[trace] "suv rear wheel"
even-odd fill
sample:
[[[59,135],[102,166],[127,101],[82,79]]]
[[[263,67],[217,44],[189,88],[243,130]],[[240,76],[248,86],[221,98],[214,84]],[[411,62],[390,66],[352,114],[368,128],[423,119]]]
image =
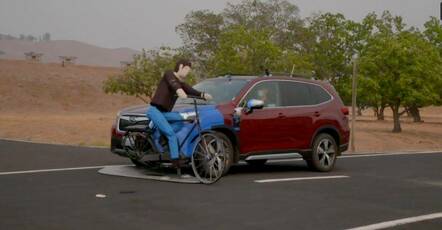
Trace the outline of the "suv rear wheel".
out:
[[[336,162],[338,150],[337,145],[335,139],[331,135],[324,133],[318,135],[315,139],[313,143],[312,150],[312,154],[306,161],[308,165],[311,169],[316,171],[327,172],[332,170]]]

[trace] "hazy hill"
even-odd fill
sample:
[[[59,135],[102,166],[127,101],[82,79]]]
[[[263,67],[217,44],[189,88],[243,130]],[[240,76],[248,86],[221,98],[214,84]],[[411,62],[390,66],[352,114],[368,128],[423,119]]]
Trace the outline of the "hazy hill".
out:
[[[127,106],[143,104],[142,101],[133,97],[117,95],[107,95],[102,90],[103,81],[109,76],[121,73],[119,68],[86,66],[71,66],[63,67],[59,64],[46,64],[15,60],[0,60],[0,113],[5,114],[11,113],[15,114],[20,113],[30,116],[34,114],[51,113],[51,114],[82,113],[115,113],[120,109]]]
[[[46,63],[51,63],[53,62],[60,63],[59,56],[74,56],[78,57],[77,64],[97,66],[109,66],[120,67],[120,61],[131,61],[133,55],[140,52],[129,48],[122,48],[112,49],[104,48],[77,41],[65,40],[42,41],[37,42],[18,40],[0,40],[0,51],[5,52],[0,55],[0,59],[13,59],[24,60],[24,52],[31,52],[43,53],[42,61]]]

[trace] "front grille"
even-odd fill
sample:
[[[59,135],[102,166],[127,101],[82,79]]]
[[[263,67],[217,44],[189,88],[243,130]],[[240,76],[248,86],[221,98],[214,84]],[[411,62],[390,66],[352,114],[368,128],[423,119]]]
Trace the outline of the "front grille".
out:
[[[148,125],[149,119],[145,116],[128,115],[124,115],[119,117],[118,126],[118,128],[120,131],[125,129],[127,126],[138,125]]]

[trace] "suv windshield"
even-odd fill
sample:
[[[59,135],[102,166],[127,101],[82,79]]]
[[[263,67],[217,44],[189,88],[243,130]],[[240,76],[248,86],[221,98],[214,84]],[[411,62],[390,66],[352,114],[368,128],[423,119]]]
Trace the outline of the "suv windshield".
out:
[[[217,79],[211,79],[205,80],[193,86],[196,90],[208,93],[213,96],[213,100],[206,102],[199,99],[198,103],[202,103],[217,104],[229,102],[233,100],[249,80],[243,79],[215,78]],[[178,99],[176,104],[186,104],[193,103],[193,99]]]

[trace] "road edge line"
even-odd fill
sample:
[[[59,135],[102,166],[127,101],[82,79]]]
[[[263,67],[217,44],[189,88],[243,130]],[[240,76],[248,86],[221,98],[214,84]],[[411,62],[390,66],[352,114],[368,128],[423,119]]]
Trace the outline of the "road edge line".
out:
[[[344,178],[348,178],[351,176],[341,175],[338,175],[334,176],[326,176],[308,177],[303,177],[285,178],[266,179],[256,180],[253,181],[256,183],[264,183],[281,182],[298,181],[305,180],[309,180],[328,179],[333,179]]]
[[[87,148],[104,149],[108,149],[111,147],[103,146],[86,146],[70,144],[56,143],[44,142],[43,140],[42,142],[38,141],[32,141],[20,139],[1,138],[0,137],[0,141],[6,141],[17,142],[33,144],[50,145],[58,146],[73,147]]]
[[[50,172],[69,171],[81,170],[94,169],[102,168],[110,166],[134,166],[132,165],[104,165],[102,166],[96,166],[76,167],[64,168],[46,169],[32,170],[16,171],[4,172],[0,172],[0,176],[7,175],[27,174],[35,173]]]

